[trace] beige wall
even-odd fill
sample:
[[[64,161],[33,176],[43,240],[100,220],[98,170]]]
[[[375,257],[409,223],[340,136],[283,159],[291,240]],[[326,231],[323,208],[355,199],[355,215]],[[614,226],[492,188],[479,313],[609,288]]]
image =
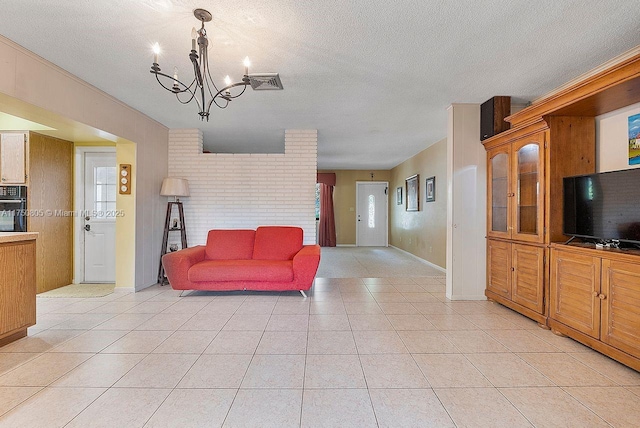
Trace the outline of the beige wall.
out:
[[[322,170],[317,172],[336,173],[336,186],[334,190],[334,208],[336,227],[336,241],[337,245],[356,245],[356,181],[390,181],[390,170]],[[389,201],[390,205],[393,198],[391,195]],[[370,175],[373,174],[373,180]]]
[[[0,108],[8,113],[47,125],[53,121],[60,123],[78,123],[88,128],[116,136],[119,143],[124,140],[136,144],[126,147],[126,159],[134,159],[133,172],[135,199],[135,204],[127,204],[124,218],[118,222],[116,227],[126,224],[127,239],[118,239],[116,246],[117,286],[143,288],[156,282],[162,236],[162,232],[167,198],[159,196],[162,179],[167,173],[168,155],[168,128],[53,64],[41,58],[0,35]],[[117,151],[121,151],[118,143]]]
[[[446,172],[447,164],[447,148],[446,139],[440,141],[390,170],[390,245],[397,247],[438,266],[445,268],[446,264],[447,180]],[[406,194],[405,179],[415,174],[419,174],[419,212],[407,212],[405,208]],[[436,176],[436,202],[425,202],[426,178]],[[403,205],[396,205],[396,187],[403,187]]]

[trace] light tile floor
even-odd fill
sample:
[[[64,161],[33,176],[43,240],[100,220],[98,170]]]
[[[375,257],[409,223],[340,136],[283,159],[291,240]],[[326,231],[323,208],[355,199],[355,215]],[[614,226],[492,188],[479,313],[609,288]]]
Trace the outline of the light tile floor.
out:
[[[439,427],[460,426],[481,427],[520,426],[557,427],[640,426],[640,374],[567,338],[556,336],[529,320],[497,304],[486,302],[449,302],[444,297],[444,276],[402,277],[379,278],[319,278],[306,301],[297,293],[194,293],[181,299],[171,288],[155,286],[135,294],[119,293],[92,299],[38,298],[38,324],[29,330],[30,336],[0,349],[0,427],[290,427]]]

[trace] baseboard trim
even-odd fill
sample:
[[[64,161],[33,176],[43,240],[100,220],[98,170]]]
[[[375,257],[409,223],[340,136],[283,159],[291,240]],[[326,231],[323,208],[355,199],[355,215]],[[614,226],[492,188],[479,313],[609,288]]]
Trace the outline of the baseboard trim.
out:
[[[389,245],[389,246],[406,254],[439,271],[446,274],[446,269],[440,266],[428,261],[413,254],[407,251],[397,247],[393,245]]]
[[[336,247],[356,247],[356,245],[354,244],[337,244]]]
[[[452,301],[482,301],[487,300],[486,296],[482,295],[452,295],[451,297],[447,296],[448,299]]]

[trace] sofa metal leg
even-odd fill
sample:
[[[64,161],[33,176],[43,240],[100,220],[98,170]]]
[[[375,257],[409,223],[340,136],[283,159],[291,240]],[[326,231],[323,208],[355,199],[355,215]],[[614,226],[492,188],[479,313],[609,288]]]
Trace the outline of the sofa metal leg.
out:
[[[180,294],[179,293],[179,297],[183,297],[184,293],[188,290],[182,290]]]
[[[304,298],[308,298],[307,297],[306,293],[302,290],[299,290],[301,294],[302,294]]]

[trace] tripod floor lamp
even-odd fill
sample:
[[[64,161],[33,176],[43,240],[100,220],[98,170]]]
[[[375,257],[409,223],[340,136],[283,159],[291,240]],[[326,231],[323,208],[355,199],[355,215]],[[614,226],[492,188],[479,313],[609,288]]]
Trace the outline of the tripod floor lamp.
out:
[[[188,181],[185,179],[170,177],[166,177],[163,181],[160,194],[163,196],[173,197],[174,200],[168,202],[167,207],[163,238],[160,259],[158,274],[158,283],[162,285],[166,283],[164,268],[162,264],[162,256],[167,253],[169,236],[170,232],[179,231],[181,236],[181,249],[187,248],[186,232],[184,218],[183,203],[177,198],[190,196]],[[171,218],[174,205],[178,210],[178,219]],[[175,249],[171,248],[172,252]]]

